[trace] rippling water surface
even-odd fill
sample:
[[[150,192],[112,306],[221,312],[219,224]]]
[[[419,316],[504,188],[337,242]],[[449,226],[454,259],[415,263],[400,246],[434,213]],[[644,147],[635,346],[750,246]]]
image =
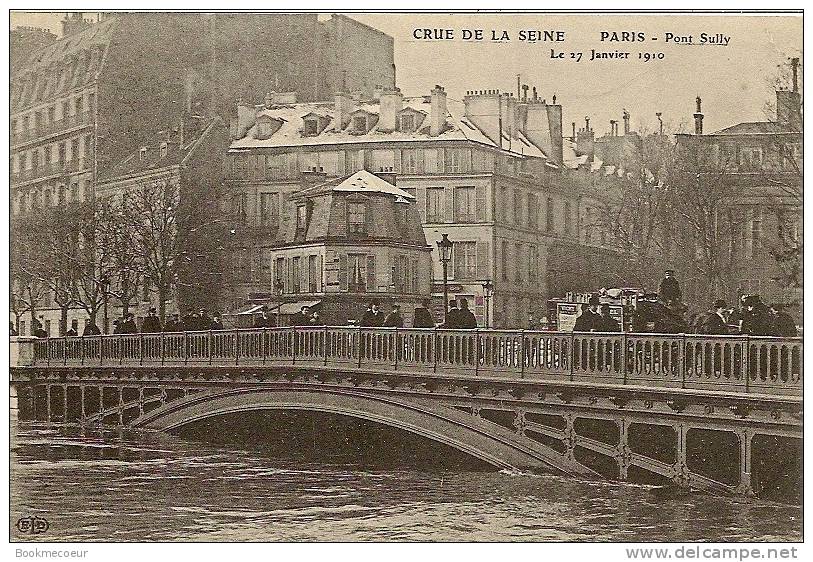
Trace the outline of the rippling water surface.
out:
[[[455,470],[371,469],[355,464],[305,463],[271,457],[258,448],[202,443],[153,432],[105,432],[67,428],[47,428],[21,423],[12,423],[12,536],[19,536],[13,526],[20,516],[37,515],[47,518],[51,529],[39,539],[58,541],[626,541],[780,541],[801,539],[801,508],[781,504],[697,495],[665,500],[655,498],[646,487],[574,481],[557,477]]]

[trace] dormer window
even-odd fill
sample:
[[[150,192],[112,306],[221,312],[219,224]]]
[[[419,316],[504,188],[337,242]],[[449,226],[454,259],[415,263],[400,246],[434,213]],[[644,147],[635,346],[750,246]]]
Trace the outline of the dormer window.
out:
[[[147,147],[141,147],[139,153],[139,157],[141,161],[145,160],[147,155]]]
[[[415,122],[415,115],[411,113],[404,113],[400,117],[399,129],[404,132],[414,132],[416,127]]]
[[[357,235],[366,235],[366,202],[348,202],[348,230],[350,234]]]
[[[317,118],[310,118],[304,120],[304,126],[303,131],[304,135],[313,136],[317,135],[319,132],[319,124]]]
[[[282,121],[267,115],[258,116],[255,132],[255,138],[262,140],[270,138],[282,125]]]
[[[297,233],[303,233],[307,226],[307,205],[303,203],[297,206],[296,223],[296,229]]]
[[[367,128],[367,115],[360,115],[353,118],[353,131],[356,133],[366,133],[368,129]]]
[[[166,142],[161,142],[159,149],[160,153],[160,158],[164,158],[167,156],[168,148],[168,143]]]

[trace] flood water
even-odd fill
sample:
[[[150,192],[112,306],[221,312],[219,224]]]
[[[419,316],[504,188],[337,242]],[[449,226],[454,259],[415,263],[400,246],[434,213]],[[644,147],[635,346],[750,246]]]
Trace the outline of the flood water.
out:
[[[661,541],[799,541],[802,533],[801,507],[765,501],[715,497],[699,493],[670,499],[656,498],[646,486],[580,481],[552,476],[496,472],[463,457],[435,449],[433,444],[408,440],[389,434],[376,435],[376,448],[318,430],[305,437],[245,439],[246,433],[233,428],[216,432],[206,424],[175,435],[144,431],[126,431],[47,426],[11,421],[11,540],[79,541]],[[21,535],[14,526],[19,517],[38,516],[49,520],[49,531],[40,535]],[[293,443],[299,458],[281,452]],[[420,451],[415,455],[393,454],[407,450]]]

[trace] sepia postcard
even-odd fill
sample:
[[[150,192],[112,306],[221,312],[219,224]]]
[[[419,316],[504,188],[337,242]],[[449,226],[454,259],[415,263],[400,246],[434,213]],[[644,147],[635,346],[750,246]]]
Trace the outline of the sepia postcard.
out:
[[[558,560],[579,543],[604,544],[590,553],[608,559],[799,558],[803,539],[803,24],[801,11],[227,11],[37,11],[20,8],[9,12],[9,539],[14,558],[93,558],[99,543],[534,543]]]

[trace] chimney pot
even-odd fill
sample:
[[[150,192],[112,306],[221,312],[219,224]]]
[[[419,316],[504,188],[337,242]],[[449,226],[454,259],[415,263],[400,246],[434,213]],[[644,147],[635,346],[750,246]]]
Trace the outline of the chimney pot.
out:
[[[704,116],[701,111],[701,99],[698,95],[696,98],[696,105],[697,111],[694,115],[695,125],[695,135],[703,135],[703,120]]]

